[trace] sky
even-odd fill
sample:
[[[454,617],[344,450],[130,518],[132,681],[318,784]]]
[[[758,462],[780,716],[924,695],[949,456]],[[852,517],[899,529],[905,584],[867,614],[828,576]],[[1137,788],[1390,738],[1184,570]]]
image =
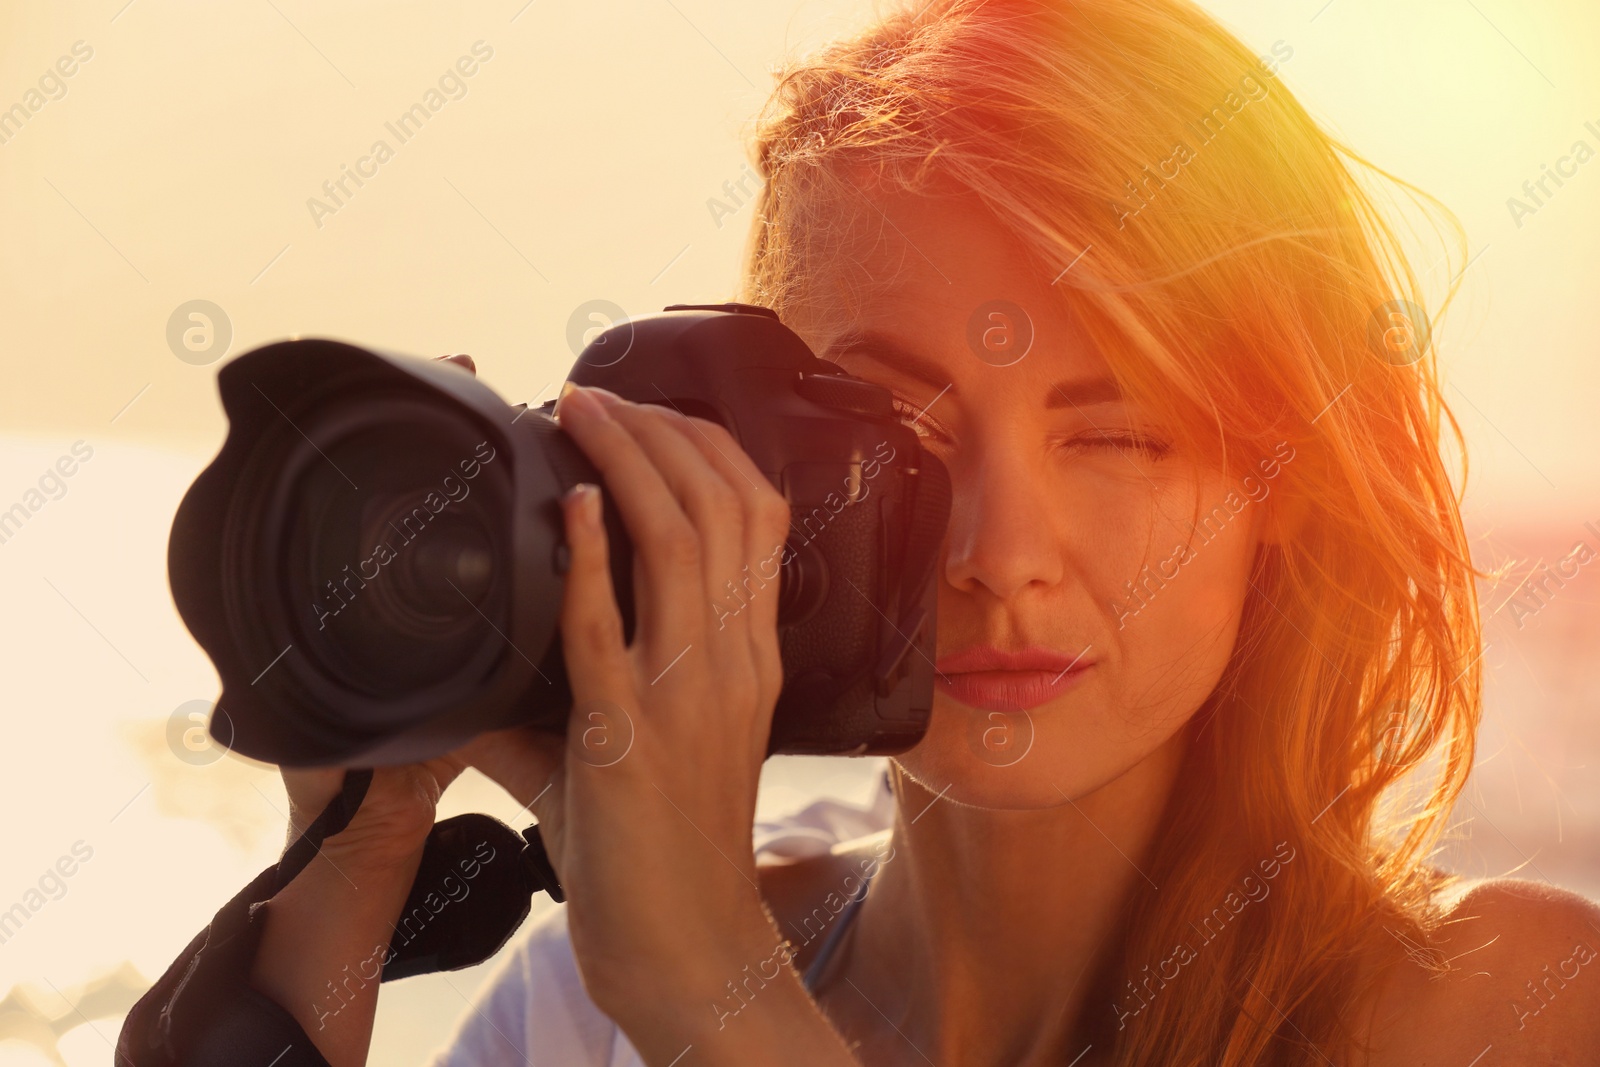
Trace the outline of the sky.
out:
[[[454,3],[114,0],[105,3],[7,4],[0,13],[0,107],[16,102],[79,43],[93,54],[0,150],[2,430],[54,439],[133,440],[199,456],[213,451],[223,430],[209,366],[175,358],[166,336],[175,310],[201,299],[223,308],[232,329],[230,353],[292,334],[330,334],[418,354],[471,351],[489,383],[517,400],[556,388],[573,356],[564,342],[567,320],[582,302],[603,297],[633,313],[731,294],[750,212],[722,192],[747,166],[742,140],[778,62],[864,20],[872,5],[841,2],[719,4],[704,0]],[[1585,0],[1331,0],[1227,0],[1208,7],[1262,53],[1278,40],[1294,49],[1279,75],[1319,119],[1374,162],[1439,197],[1465,224],[1474,258],[1439,344],[1451,397],[1470,435],[1477,503],[1540,514],[1563,513],[1600,487],[1600,427],[1588,409],[1600,391],[1600,361],[1587,298],[1600,271],[1600,159],[1587,164],[1535,213],[1516,218],[1506,202],[1584,138],[1600,150],[1600,71],[1586,52],[1600,36],[1600,9]],[[466,57],[474,72],[404,144],[385,129]],[[307,206],[382,139],[395,150],[331,212]]]

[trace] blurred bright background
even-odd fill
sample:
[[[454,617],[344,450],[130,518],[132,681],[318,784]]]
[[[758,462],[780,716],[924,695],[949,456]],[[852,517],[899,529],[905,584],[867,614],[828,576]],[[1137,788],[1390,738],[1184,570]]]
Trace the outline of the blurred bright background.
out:
[[[633,313],[730,297],[750,212],[723,187],[744,174],[743,134],[781,60],[871,18],[873,5],[855,0],[628,0],[314,4],[306,0],[12,0],[0,7],[0,110],[22,103],[26,119],[0,128],[0,512],[24,502],[29,518],[0,545],[0,686],[5,694],[0,911],[25,901],[32,917],[0,945],[0,1064],[105,1064],[125,1010],[217,908],[281,848],[285,803],[275,771],[231,757],[200,765],[177,758],[168,733],[175,710],[216,696],[215,674],[174,613],[164,579],[167,526],[183,490],[216,449],[225,430],[209,365],[177,358],[167,323],[187,301],[210,300],[227,316],[231,354],[293,333],[335,335],[417,354],[473,353],[483,378],[510,400],[548,399],[567,371],[567,321],[582,303],[604,298]],[[1515,873],[1600,893],[1600,567],[1586,567],[1529,619],[1502,607],[1537,563],[1562,559],[1580,539],[1600,551],[1600,352],[1593,316],[1600,289],[1600,161],[1589,161],[1534,213],[1517,219],[1506,202],[1581,141],[1600,151],[1600,7],[1591,0],[1210,0],[1205,4],[1261,53],[1281,39],[1294,49],[1278,75],[1330,128],[1374,162],[1439,197],[1466,225],[1472,258],[1438,346],[1472,460],[1467,507],[1480,565],[1508,570],[1482,590],[1488,625],[1488,708],[1478,764],[1446,861],[1472,874]],[[484,975],[483,968],[404,981],[385,991],[372,1063],[414,1063],[443,1038]],[[762,813],[791,810],[820,795],[865,799],[877,762],[781,759],[768,766]],[[477,46],[475,74],[403,145],[386,129]],[[330,214],[307,205],[382,138],[395,152]],[[479,778],[453,788],[443,814],[480,809],[510,820],[517,808]],[[35,509],[28,491],[79,441],[72,473]],[[39,881],[65,855],[72,876]]]

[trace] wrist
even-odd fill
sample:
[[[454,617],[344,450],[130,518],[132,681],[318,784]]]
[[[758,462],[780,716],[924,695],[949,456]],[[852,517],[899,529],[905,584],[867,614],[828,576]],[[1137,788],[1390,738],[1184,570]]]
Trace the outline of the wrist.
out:
[[[736,1014],[742,1002],[784,977],[797,950],[784,939],[757,900],[737,915],[709,917],[705,925],[677,927],[682,936],[648,949],[637,946],[606,965],[586,960],[585,978],[597,1005],[626,1030],[630,1024],[651,1026],[692,1016],[697,1026],[703,1020],[718,1025],[718,1004]]]
[[[742,961],[725,961],[720,969],[702,968],[691,977],[681,970],[663,975],[654,995],[640,997],[629,1012],[613,1017],[647,1064],[674,1065],[692,1049],[691,1061],[703,1067],[742,1067],[750,1063],[815,1067],[859,1067],[847,1046],[813,1000],[791,963],[795,949],[774,936],[771,944]]]
[[[250,972],[249,985],[287,1010],[327,1061],[335,1066],[365,1063],[376,1009],[379,980],[396,919],[409,888],[411,875],[402,870],[373,871],[334,862],[320,853],[286,886],[261,906],[262,935]]]
[[[328,838],[302,874],[317,869],[319,879],[336,880],[365,890],[369,886],[389,889],[402,884],[409,890],[425,850],[426,838],[417,842],[388,839],[374,839],[368,836],[341,840],[343,834]]]

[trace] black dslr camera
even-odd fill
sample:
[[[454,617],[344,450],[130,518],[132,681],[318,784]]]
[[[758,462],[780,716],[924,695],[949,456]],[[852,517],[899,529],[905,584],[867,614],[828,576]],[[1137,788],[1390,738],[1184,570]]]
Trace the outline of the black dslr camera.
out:
[[[557,624],[566,557],[558,499],[572,484],[601,478],[543,408],[513,407],[460,368],[326,340],[293,340],[257,348],[226,365],[218,379],[231,430],[219,454],[188,491],[176,515],[169,545],[170,584],[181,615],[218,670],[224,687],[210,729],[217,741],[251,757],[286,765],[370,766],[422,760],[449,751],[479,732],[522,723],[564,733],[571,701]],[[609,328],[583,350],[569,380],[716,421],[729,430],[791,505],[791,535],[769,557],[730,579],[717,613],[737,613],[753,596],[778,596],[784,682],[770,734],[769,753],[890,754],[922,737],[932,700],[936,561],[949,513],[948,473],[894,414],[888,392],[821,361],[766,308],[728,304],[676,307]],[[607,507],[613,581],[629,639],[633,631],[632,557],[620,519]]]

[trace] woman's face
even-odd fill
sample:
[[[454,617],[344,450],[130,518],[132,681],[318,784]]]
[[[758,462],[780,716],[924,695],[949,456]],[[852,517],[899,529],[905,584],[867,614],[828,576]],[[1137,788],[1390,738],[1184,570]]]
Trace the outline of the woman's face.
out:
[[[1217,684],[1234,644],[1270,483],[1265,462],[1255,477],[1233,481],[1178,452],[1162,428],[1140,424],[1131,402],[1119,396],[1104,359],[1075,327],[1051,281],[983,211],[959,201],[877,196],[865,223],[849,234],[840,272],[826,272],[798,306],[827,309],[793,323],[815,350],[848,372],[892,389],[929,450],[945,462],[952,478],[953,506],[939,579],[936,698],[927,737],[898,761],[913,778],[947,799],[992,808],[1042,808],[1083,795],[1140,763],[1172,739]],[[850,277],[877,279],[865,292]]]

